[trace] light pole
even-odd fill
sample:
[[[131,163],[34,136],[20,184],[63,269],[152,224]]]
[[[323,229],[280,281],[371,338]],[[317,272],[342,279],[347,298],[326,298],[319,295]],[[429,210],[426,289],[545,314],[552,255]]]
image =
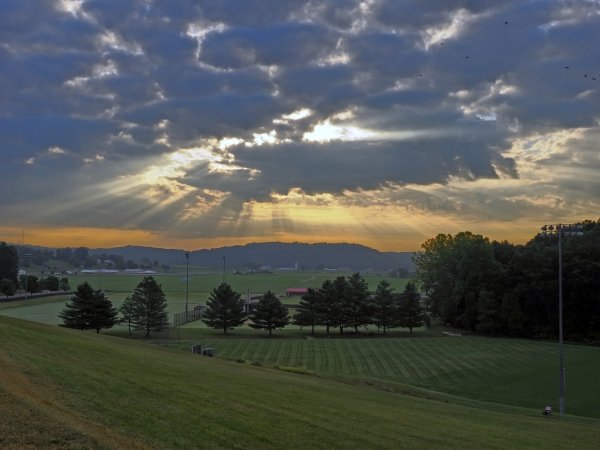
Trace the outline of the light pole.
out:
[[[187,324],[188,318],[188,310],[189,290],[189,252],[185,252],[186,262],[186,292],[185,313],[185,320]]]
[[[28,292],[28,270],[29,258],[32,256],[30,255],[32,254],[29,253],[25,254],[25,300],[27,300]]]
[[[554,225],[550,225],[544,225],[541,229],[540,235],[544,237],[551,237],[558,236],[558,286],[559,302],[558,306],[559,314],[559,408],[560,416],[564,416],[565,410],[565,374],[564,359],[563,336],[563,300],[562,277],[562,236],[579,236],[583,235],[582,224],[560,224]]]

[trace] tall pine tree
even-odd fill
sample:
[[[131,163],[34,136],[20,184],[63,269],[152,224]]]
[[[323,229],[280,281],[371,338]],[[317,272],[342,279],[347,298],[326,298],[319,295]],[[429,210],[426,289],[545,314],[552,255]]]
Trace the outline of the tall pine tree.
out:
[[[89,283],[85,282],[78,286],[75,294],[65,305],[65,309],[59,313],[59,317],[63,320],[63,326],[82,330],[91,329],[95,329],[98,334],[102,328],[110,328],[117,323],[117,311],[109,300],[101,290],[94,291]]]
[[[122,316],[119,320],[120,323],[127,323],[129,335],[131,335],[131,328],[133,323],[134,311],[134,304],[131,297],[127,296],[121,306],[117,309]]]
[[[315,331],[315,326],[319,321],[319,306],[322,301],[322,295],[320,291],[315,289],[309,288],[307,293],[302,296],[293,319],[293,324],[301,326],[311,326],[311,335],[314,335]]]
[[[244,302],[241,298],[241,295],[232,289],[228,283],[224,282],[215,288],[211,293],[207,302],[207,308],[203,315],[202,321],[209,326],[216,329],[223,329],[223,333],[226,334],[228,330],[241,325],[245,322],[246,316],[244,312]]]
[[[270,337],[272,334],[272,330],[285,327],[289,322],[289,316],[288,309],[271,291],[267,291],[257,304],[254,314],[250,316],[251,322],[250,327],[260,329],[268,330]]]
[[[335,288],[331,280],[327,279],[323,283],[319,291],[318,304],[317,302],[318,323],[325,326],[327,335],[330,335],[330,328],[336,325],[339,315],[338,299]]]
[[[358,334],[358,328],[369,323],[371,318],[371,305],[369,301],[370,294],[368,289],[368,285],[365,279],[357,272],[348,277],[348,286],[347,290],[348,294],[348,302],[347,315],[348,317],[347,324],[354,327],[356,333]]]
[[[398,312],[399,326],[409,328],[411,335],[414,328],[422,326],[424,323],[424,312],[421,303],[421,295],[417,290],[415,284],[409,282],[406,286],[404,291],[399,297]]]
[[[393,289],[388,281],[384,279],[380,281],[377,287],[371,303],[371,308],[373,316],[372,321],[378,328],[383,330],[383,334],[386,335],[388,329],[397,326],[397,306],[394,301],[395,297],[393,291]]]
[[[131,301],[133,305],[132,321],[137,329],[145,329],[147,338],[150,335],[150,331],[159,331],[168,325],[168,316],[166,311],[167,303],[165,295],[162,290],[161,286],[151,277],[146,277],[139,283],[131,297]]]

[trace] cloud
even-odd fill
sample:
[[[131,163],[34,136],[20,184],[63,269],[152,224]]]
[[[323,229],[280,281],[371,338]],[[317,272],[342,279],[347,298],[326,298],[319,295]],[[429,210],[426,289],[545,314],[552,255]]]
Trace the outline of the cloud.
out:
[[[237,69],[253,65],[270,66],[277,66],[281,65],[290,66],[309,63],[327,55],[337,42],[337,35],[326,28],[306,23],[290,23],[283,25],[277,25],[261,28],[231,28],[221,32],[214,32],[208,35],[202,43],[201,54],[201,61],[212,66],[224,69]]]
[[[368,0],[310,0],[94,1],[5,1],[0,16],[0,190],[0,208],[8,223],[141,228],[189,236],[264,235],[267,210],[285,233],[301,226],[289,217],[297,200],[308,208],[315,201],[332,208],[350,204],[359,220],[347,229],[376,230],[372,208],[391,204],[387,221],[402,208],[415,216],[439,213],[456,220],[461,215],[483,225],[508,218],[527,223],[558,210],[565,216],[595,211],[600,192],[596,146],[600,115],[599,18],[597,2],[450,0]],[[172,158],[197,147],[212,156],[175,165]],[[61,207],[44,208],[48,198]]]

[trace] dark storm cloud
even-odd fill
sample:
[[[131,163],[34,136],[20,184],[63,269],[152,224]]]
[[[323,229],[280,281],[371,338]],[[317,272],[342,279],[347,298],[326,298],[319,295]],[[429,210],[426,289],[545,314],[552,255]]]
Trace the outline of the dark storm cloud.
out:
[[[211,173],[205,168],[199,171],[189,173],[185,179],[186,183],[202,188],[215,188],[236,193],[245,200],[267,200],[272,193],[285,194],[291,189],[297,187],[309,194],[328,193],[339,194],[347,188],[367,190],[380,188],[391,182],[402,184],[428,184],[447,179],[450,175],[459,174],[468,179],[497,178],[490,160],[494,159],[494,153],[482,151],[479,140],[447,137],[443,140],[436,138],[402,142],[363,142],[341,143],[337,142],[315,145],[283,144],[276,147],[266,146],[251,148],[241,146],[231,150],[238,165],[259,171],[258,175],[245,171],[238,171],[233,174]],[[510,172],[511,162],[497,160],[496,164],[505,164]],[[351,183],[340,183],[341,178],[351,180]]]
[[[278,86],[281,90],[282,96],[286,99],[291,100],[299,106],[307,107],[313,109],[319,117],[326,117],[336,112],[343,110],[360,103],[366,94],[364,90],[356,84],[354,79],[355,73],[346,65],[295,67],[284,71],[278,79]]]
[[[278,144],[230,149],[236,170],[224,173],[209,170],[207,165],[179,167],[185,174],[178,181],[199,189],[221,190],[232,193],[227,208],[231,213],[247,199],[264,199],[297,187],[309,193],[370,190],[392,185],[447,183],[455,177],[467,180],[518,176],[518,166],[505,153],[515,138],[564,129],[591,128],[588,136],[594,136],[600,114],[599,18],[597,2],[421,0],[240,1],[236,0],[170,1],[91,0],[71,3],[69,12],[60,1],[4,0],[0,5],[0,187],[19,193],[21,201],[42,191],[67,200],[73,190],[96,186],[159,163],[170,153],[227,136],[251,142],[256,134],[277,130]],[[375,133],[368,141],[315,143],[303,140],[304,134],[325,121],[337,125],[359,126]],[[181,203],[175,202],[161,212],[148,202],[139,213],[149,220],[168,224]],[[308,108],[312,114],[299,120],[282,120],[283,116]],[[586,166],[563,160],[577,169],[596,167],[587,150]],[[124,196],[117,199],[127,211],[136,211]],[[569,142],[573,147],[594,145],[588,140]],[[12,196],[3,196],[0,206],[8,208]],[[85,169],[86,177],[63,173]],[[107,194],[106,205],[96,202],[103,212],[114,194]]]
[[[230,0],[205,0],[198,3],[202,17],[210,21],[230,24],[234,27],[258,27],[275,23],[287,22],[291,14],[304,6],[306,2],[302,0],[290,0],[286,1],[276,0],[248,1]]]
[[[337,40],[336,34],[325,28],[317,25],[302,23],[290,23],[262,28],[245,28],[231,29],[220,33],[214,32],[210,34],[202,44],[202,61],[219,68],[228,69],[237,69],[254,65],[281,65],[286,66],[303,65],[328,55],[335,45]]]

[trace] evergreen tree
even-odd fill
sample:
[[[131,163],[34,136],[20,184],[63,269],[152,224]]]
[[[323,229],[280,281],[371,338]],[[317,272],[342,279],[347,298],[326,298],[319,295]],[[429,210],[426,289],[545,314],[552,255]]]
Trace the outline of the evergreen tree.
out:
[[[349,317],[350,304],[349,285],[345,277],[339,276],[333,281],[331,294],[333,297],[333,304],[332,304],[337,326],[339,327],[340,334],[343,334],[345,325],[347,324]]]
[[[223,329],[224,334],[227,334],[227,330],[241,325],[245,322],[246,316],[244,312],[244,302],[241,298],[240,294],[234,291],[228,283],[224,282],[215,288],[211,293],[207,302],[207,308],[203,315],[202,321],[209,326],[216,329]]]
[[[397,326],[397,306],[394,300],[395,296],[394,297],[393,289],[388,281],[384,279],[378,285],[371,303],[371,308],[373,316],[372,321],[379,328],[383,330],[383,334],[386,335],[388,329]]]
[[[119,314],[120,312],[122,316],[119,322],[122,323],[127,323],[129,335],[131,335],[131,328],[133,323],[134,313],[134,304],[131,297],[127,296],[121,306],[118,308]]]
[[[145,329],[147,338],[150,334],[150,331],[159,331],[168,325],[168,316],[166,310],[167,304],[165,295],[162,290],[161,286],[150,276],[143,279],[136,288],[131,298],[133,305],[133,310],[132,321],[137,329]]]
[[[369,301],[369,294],[368,285],[365,279],[357,272],[350,276],[348,280],[347,295],[348,300],[347,317],[347,324],[354,327],[356,333],[358,333],[358,327],[363,326],[369,323],[371,319],[371,305]]]
[[[322,296],[321,291],[309,288],[307,293],[302,296],[293,319],[294,324],[301,326],[311,326],[311,335],[314,335],[315,330],[315,326],[318,322],[319,318],[319,306],[322,300]]]
[[[421,326],[424,324],[424,313],[421,304],[421,297],[413,283],[408,283],[405,288],[404,292],[399,296],[398,313],[398,322],[399,326],[409,328],[411,335],[413,328]]]
[[[330,335],[330,327],[336,325],[339,314],[338,307],[338,301],[334,285],[330,280],[325,280],[319,290],[319,294],[317,306],[318,323],[325,326],[327,335]]]
[[[117,309],[113,307],[112,303],[105,295],[103,291],[95,291],[95,294],[92,298],[91,313],[89,317],[89,327],[99,333],[102,328],[112,328],[118,321],[117,317],[118,313]]]
[[[102,328],[110,328],[116,324],[117,312],[110,301],[102,291],[94,291],[89,283],[85,282],[78,286],[75,294],[65,305],[65,309],[59,313],[59,317],[63,320],[63,326],[82,330],[91,329],[95,329],[98,334]]]
[[[251,321],[250,327],[260,329],[268,330],[270,337],[272,334],[272,330],[278,328],[284,328],[289,322],[289,316],[288,309],[271,291],[267,291],[257,304],[255,311],[250,317]]]

